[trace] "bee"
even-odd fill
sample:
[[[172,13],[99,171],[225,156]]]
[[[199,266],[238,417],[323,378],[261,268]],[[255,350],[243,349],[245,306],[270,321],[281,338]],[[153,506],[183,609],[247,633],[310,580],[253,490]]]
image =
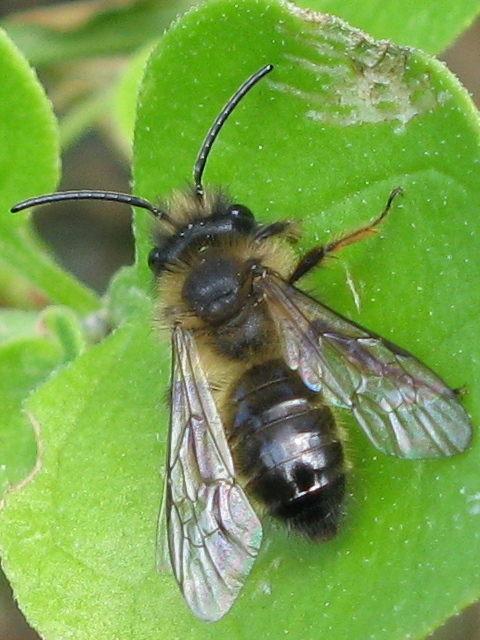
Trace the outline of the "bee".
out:
[[[158,222],[159,232],[148,262],[157,282],[161,322],[170,328],[172,345],[171,415],[163,508],[165,524],[160,526],[176,581],[191,611],[201,620],[218,621],[232,608],[262,546],[262,530],[257,505],[298,533],[316,542],[327,541],[337,534],[342,515],[347,470],[342,439],[334,408],[348,409],[375,448],[388,455],[411,460],[456,455],[469,447],[472,424],[455,391],[410,353],[335,312],[297,287],[297,282],[343,248],[375,234],[402,190],[393,189],[383,211],[373,222],[334,241],[311,249],[298,260],[292,246],[299,236],[296,223],[286,220],[262,224],[248,207],[233,200],[224,190],[203,188],[203,175],[210,150],[229,115],[260,80],[274,69],[268,64],[246,80],[221,110],[205,138],[194,167],[193,185],[186,191],[174,193],[166,204],[158,207],[140,197],[122,193],[98,191],[61,192],[30,199],[15,205],[12,212],[41,204],[72,199],[114,200],[150,211]]]

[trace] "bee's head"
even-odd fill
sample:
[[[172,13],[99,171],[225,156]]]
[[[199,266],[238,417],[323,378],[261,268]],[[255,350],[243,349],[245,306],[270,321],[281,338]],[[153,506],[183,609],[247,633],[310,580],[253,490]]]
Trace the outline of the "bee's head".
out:
[[[200,203],[194,196],[187,195],[174,200],[169,212],[169,219],[174,221],[175,229],[173,233],[161,234],[157,237],[157,244],[150,252],[148,262],[151,269],[157,277],[180,261],[187,259],[189,255],[199,251],[204,252],[206,247],[225,244],[225,239],[233,240],[240,236],[254,235],[258,227],[252,211],[244,205],[233,203],[221,192],[216,192]]]

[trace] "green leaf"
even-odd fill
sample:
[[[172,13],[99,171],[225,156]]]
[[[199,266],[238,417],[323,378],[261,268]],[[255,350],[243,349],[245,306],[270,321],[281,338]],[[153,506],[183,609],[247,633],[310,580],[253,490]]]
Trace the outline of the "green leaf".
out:
[[[344,250],[340,260],[310,278],[306,286],[331,307],[414,352],[455,387],[467,386],[464,403],[479,424],[477,329],[480,303],[476,294],[480,258],[476,244],[480,201],[478,116],[466,93],[444,67],[422,54],[368,39],[338,20],[306,21],[288,5],[249,0],[240,4],[223,0],[203,5],[183,18],[164,38],[150,60],[139,101],[135,153],[136,192],[153,200],[185,185],[207,130],[225,102],[245,79],[264,64],[273,63],[276,69],[245,98],[220,134],[206,168],[205,184],[227,186],[235,200],[250,205],[260,220],[300,219],[304,230],[298,253],[376,218],[393,187],[402,186],[405,191],[376,237]],[[151,222],[142,211],[137,220],[139,263],[136,271],[125,271],[115,282],[113,303],[120,316],[130,316],[130,322],[54,377],[31,398],[28,407],[38,428],[41,468],[29,484],[7,496],[0,518],[0,542],[5,569],[27,617],[47,639],[73,635],[77,638],[202,638],[303,637],[309,628],[316,638],[419,638],[479,596],[479,446],[456,458],[414,462],[385,457],[373,449],[348,415],[343,415],[352,467],[343,529],[334,541],[318,546],[296,539],[266,521],[265,545],[238,601],[224,621],[208,626],[192,618],[171,577],[155,573],[155,527],[161,491],[160,465],[164,454],[168,417],[161,400],[168,383],[168,341],[158,342],[152,326],[151,283],[145,259],[151,244]]]
[[[8,303],[13,298],[23,307],[40,306],[49,300],[70,305],[81,311],[89,311],[97,306],[96,296],[58,267],[46,254],[45,249],[32,233],[27,214],[12,214],[8,211],[13,205],[26,197],[52,191],[58,179],[58,146],[56,125],[50,105],[32,69],[4,34],[0,32],[0,59],[2,66],[2,98],[0,102],[1,176],[0,195],[3,211],[0,217],[0,264],[2,275],[0,282],[3,286],[2,295]],[[18,301],[19,290],[23,299]]]
[[[354,26],[363,29],[376,38],[389,39],[399,44],[420,48],[431,54],[439,54],[452,45],[459,35],[471,25],[480,12],[480,0],[461,0],[457,2],[439,2],[435,0],[408,0],[404,3],[393,0],[369,0],[365,2],[338,0],[300,0],[297,4],[306,9],[338,15]]]
[[[51,307],[41,314],[14,310],[3,310],[0,314],[0,395],[2,399],[2,420],[0,426],[0,498],[6,489],[23,481],[34,468],[37,449],[30,419],[23,411],[23,402],[37,387],[43,383],[53,370],[78,356],[85,346],[85,333],[79,325],[76,317],[69,309]]]
[[[36,446],[30,422],[26,415],[22,413],[22,404],[25,398],[38,382],[43,381],[58,361],[58,347],[40,338],[31,338],[16,342],[0,349],[0,388],[3,417],[0,429],[2,445],[0,451],[0,498],[8,487],[21,482],[34,467],[36,456]]]
[[[162,412],[158,345],[148,322],[129,325],[84,354],[69,367],[50,379],[28,402],[28,410],[38,435],[39,469],[33,480],[21,490],[11,494],[2,513],[2,563],[16,592],[23,601],[28,619],[48,637],[62,637],[73,632],[76,638],[87,638],[94,627],[96,637],[108,638],[117,629],[119,638],[132,637],[129,622],[145,612],[145,602],[151,610],[150,620],[138,620],[139,629],[149,628],[153,637],[156,624],[154,610],[170,593],[163,586],[170,581],[156,576],[154,540],[161,489],[157,433],[166,421],[165,409]],[[107,617],[93,620],[90,615],[101,602]],[[37,587],[49,585],[53,579],[57,586],[53,593]],[[31,571],[24,575],[25,562],[30,563]],[[153,382],[153,387],[144,384],[145,377]],[[64,611],[57,615],[59,605]]]
[[[11,342],[20,338],[29,337],[34,333],[38,320],[38,312],[31,312],[14,309],[6,309],[4,308],[0,310],[0,345]]]

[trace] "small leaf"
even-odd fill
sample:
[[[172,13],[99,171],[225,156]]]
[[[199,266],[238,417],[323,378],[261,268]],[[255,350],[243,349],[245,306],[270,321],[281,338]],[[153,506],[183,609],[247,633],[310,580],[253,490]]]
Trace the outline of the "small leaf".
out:
[[[23,293],[22,307],[43,306],[48,299],[73,306],[80,311],[89,311],[97,306],[96,296],[58,267],[47,255],[44,248],[32,232],[26,214],[12,214],[8,211],[15,204],[26,197],[52,191],[58,179],[58,147],[56,126],[51,108],[32,70],[5,35],[0,32],[0,59],[2,66],[2,99],[0,103],[0,118],[2,177],[0,191],[3,213],[0,217],[0,263],[2,272],[21,285],[15,288]],[[12,296],[7,282],[4,297],[10,301]]]
[[[10,310],[3,310],[0,314],[0,381],[3,412],[3,419],[0,426],[0,498],[9,487],[24,481],[27,476],[34,468],[37,451],[32,424],[23,410],[23,405],[27,397],[46,380],[55,370],[73,360],[84,350],[88,336],[87,329],[79,323],[78,317],[67,307],[52,307],[38,313]]]
[[[37,452],[33,433],[30,422],[22,410],[23,401],[35,387],[46,379],[54,367],[58,366],[63,354],[58,344],[47,337],[35,336],[30,335],[10,342],[0,348],[0,394],[2,398],[2,423],[0,427],[0,499],[8,487],[19,483],[30,473],[34,466]]]

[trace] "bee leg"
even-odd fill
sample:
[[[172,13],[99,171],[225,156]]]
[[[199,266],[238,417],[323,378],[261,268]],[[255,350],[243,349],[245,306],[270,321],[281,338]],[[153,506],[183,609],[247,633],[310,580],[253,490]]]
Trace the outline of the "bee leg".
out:
[[[403,194],[402,188],[396,188],[390,194],[385,207],[381,214],[372,222],[367,226],[359,229],[337,240],[327,244],[315,247],[307,252],[299,262],[288,280],[291,285],[309,272],[314,268],[320,265],[325,258],[338,252],[346,246],[365,239],[374,235],[377,233],[377,228],[383,221],[389,212],[391,208],[393,201],[397,196]]]

